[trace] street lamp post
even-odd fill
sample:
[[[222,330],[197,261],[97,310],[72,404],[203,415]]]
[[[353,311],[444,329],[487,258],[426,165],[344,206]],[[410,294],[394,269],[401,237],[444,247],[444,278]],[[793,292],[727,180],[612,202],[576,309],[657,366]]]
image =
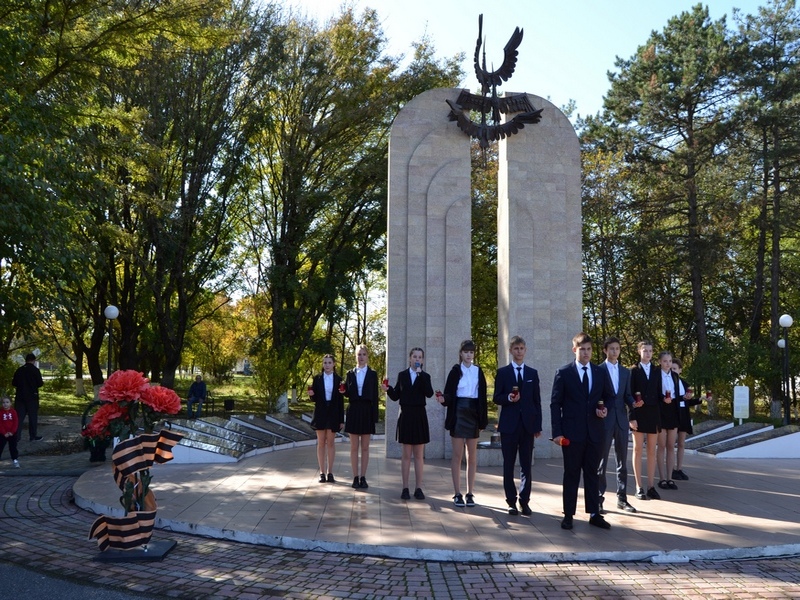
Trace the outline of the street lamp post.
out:
[[[783,348],[783,379],[782,383],[783,401],[783,409],[784,415],[783,424],[788,425],[790,421],[789,366],[789,353],[788,330],[793,324],[793,318],[788,314],[783,314],[778,321],[783,331],[783,337],[778,343],[779,347]]]
[[[108,305],[104,311],[104,315],[108,321],[108,353],[107,370],[106,379],[110,376],[112,368],[113,344],[113,321],[119,317],[119,309],[113,305]]]

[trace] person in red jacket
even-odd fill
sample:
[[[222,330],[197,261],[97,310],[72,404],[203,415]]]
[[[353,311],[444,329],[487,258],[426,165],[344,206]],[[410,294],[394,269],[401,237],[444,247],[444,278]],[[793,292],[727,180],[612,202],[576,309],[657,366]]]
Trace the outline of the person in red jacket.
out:
[[[17,442],[17,438],[18,418],[17,413],[12,407],[10,397],[2,397],[2,408],[0,411],[0,460],[2,457],[2,453],[8,443],[10,452],[14,467],[19,469]]]

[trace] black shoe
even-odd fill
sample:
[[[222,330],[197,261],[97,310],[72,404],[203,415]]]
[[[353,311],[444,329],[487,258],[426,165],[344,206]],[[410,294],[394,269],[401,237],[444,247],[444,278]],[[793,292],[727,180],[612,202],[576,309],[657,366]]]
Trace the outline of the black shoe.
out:
[[[561,528],[566,530],[570,530],[573,529],[573,517],[571,516],[566,516],[562,519],[561,524]]]
[[[688,481],[688,477],[683,471],[679,469],[680,470],[673,470],[672,479],[674,479]]]
[[[464,507],[465,505],[464,499],[462,495],[458,493],[453,496],[453,501],[455,506],[458,507]]]
[[[325,474],[321,473],[320,474],[319,479],[319,483],[326,483],[327,481]]]
[[[664,489],[668,489],[668,484],[667,480],[660,480],[657,485],[658,485],[659,488]]]
[[[401,495],[401,499],[406,500],[410,499],[410,495],[409,488],[403,488]]]
[[[594,514],[596,515],[591,516],[589,521],[590,525],[598,527],[602,529],[610,529],[611,525],[605,520],[603,516],[599,514]]]
[[[330,483],[335,483],[335,479],[332,473],[328,473],[327,476],[327,482]]]
[[[509,505],[507,509],[507,513],[511,516],[515,516],[519,515],[519,512],[516,506],[517,505]]]
[[[421,500],[425,499],[425,496],[421,488],[416,488],[414,494],[415,499]]]
[[[600,496],[599,502],[599,506],[598,513],[602,515],[607,514],[607,512],[604,508],[604,498]]]
[[[473,494],[467,492],[466,497],[466,501],[465,503],[467,507],[474,507],[475,503]]]
[[[645,493],[644,488],[640,487],[637,490],[636,494],[636,498],[640,500],[648,500],[649,498],[647,494]]]
[[[44,438],[41,436],[35,436],[31,438],[30,437],[30,441],[40,441]]]
[[[359,485],[361,489],[366,489],[369,487],[366,480],[364,476],[361,476],[360,479],[360,483]]]
[[[524,516],[528,516],[532,515],[532,511],[528,503],[527,503],[520,501],[521,510],[521,514]]]
[[[667,483],[667,488],[673,490],[677,490],[678,488],[676,484],[675,484],[673,480],[669,480],[665,483]]]
[[[650,487],[647,492],[647,497],[651,499],[657,500],[661,499],[659,494],[654,487]]]
[[[351,487],[355,489],[356,489],[360,488],[360,484],[359,477],[354,477],[353,483],[352,483]]]
[[[617,508],[621,510],[623,510],[630,513],[636,513],[637,511],[634,507],[627,502],[628,501],[619,500],[617,503]]]

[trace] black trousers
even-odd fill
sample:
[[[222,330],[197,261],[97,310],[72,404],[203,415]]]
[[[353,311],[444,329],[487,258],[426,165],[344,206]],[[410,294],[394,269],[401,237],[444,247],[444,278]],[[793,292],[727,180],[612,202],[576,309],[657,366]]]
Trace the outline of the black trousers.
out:
[[[16,434],[7,438],[7,437],[0,435],[0,458],[1,458],[7,442],[8,444],[12,460],[18,459],[17,441]]]
[[[599,485],[598,468],[601,456],[602,441],[596,444],[588,438],[582,442],[571,441],[570,445],[562,447],[562,451],[564,463],[563,488],[562,494],[564,514],[572,517],[576,512],[578,490],[582,474],[583,478],[585,509],[587,513],[594,514],[599,513]]]
[[[21,434],[26,416],[28,417],[28,428],[30,441],[37,437],[39,402],[38,394],[36,397],[28,400],[15,400],[15,407],[18,417],[19,426],[17,432],[17,440],[21,440]]]
[[[534,436],[526,431],[520,422],[513,433],[501,433],[501,446],[503,458],[503,481],[506,500],[510,506],[515,504],[518,496],[521,503],[528,504],[530,500],[531,486],[531,468],[534,445]],[[520,473],[520,481],[519,488],[515,487],[514,474],[517,459],[519,455]]]

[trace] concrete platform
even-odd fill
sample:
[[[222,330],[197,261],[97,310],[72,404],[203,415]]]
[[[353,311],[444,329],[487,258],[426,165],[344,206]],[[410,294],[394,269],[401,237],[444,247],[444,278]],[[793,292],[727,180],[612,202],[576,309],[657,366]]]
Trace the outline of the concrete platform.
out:
[[[246,458],[234,464],[169,464],[153,467],[153,485],[159,506],[157,528],[289,549],[341,552],[395,558],[443,561],[496,562],[629,561],[673,562],[800,555],[800,459],[723,459],[688,454],[683,468],[691,480],[678,482],[679,490],[661,490],[662,500],[638,501],[631,495],[628,500],[640,511],[634,515],[617,511],[613,495],[606,500],[611,531],[589,527],[587,515],[577,515],[573,531],[561,530],[561,459],[538,459],[535,467],[531,517],[506,515],[500,467],[480,467],[474,495],[479,506],[471,509],[454,507],[449,460],[427,460],[425,470],[425,500],[401,500],[400,460],[385,458],[383,441],[374,441],[367,475],[369,490],[352,490],[348,443],[337,444],[336,484],[319,484],[314,446],[298,447]],[[98,513],[119,514],[118,489],[112,480],[110,464],[85,472],[73,487],[77,505]]]

